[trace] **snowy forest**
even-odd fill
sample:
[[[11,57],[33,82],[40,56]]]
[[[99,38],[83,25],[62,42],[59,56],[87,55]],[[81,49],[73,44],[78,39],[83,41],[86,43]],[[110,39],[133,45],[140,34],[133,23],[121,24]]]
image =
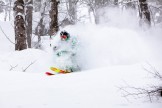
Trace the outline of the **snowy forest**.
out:
[[[14,21],[15,37],[15,50],[22,50],[24,49],[33,47],[32,44],[32,34],[36,35],[38,38],[38,44],[40,43],[42,35],[43,36],[52,36],[56,34],[59,30],[59,29],[68,25],[74,25],[78,23],[84,23],[84,24],[88,22],[90,23],[99,24],[102,22],[99,16],[103,16],[105,14],[102,11],[103,8],[120,8],[122,12],[124,11],[131,10],[133,15],[134,14],[139,14],[135,16],[139,18],[139,22],[138,22],[140,26],[160,26],[161,22],[161,4],[162,4],[160,0],[146,1],[148,0],[120,0],[122,1],[114,0],[57,0],[34,0],[36,1],[28,0],[15,0],[17,1],[11,0],[2,0],[0,6],[1,4],[1,15],[3,12],[4,21]],[[10,18],[13,16],[13,19]],[[85,13],[82,12],[85,11]]]
[[[0,83],[1,87],[0,92],[0,108],[71,108],[142,108],[161,108],[162,104],[162,33],[162,0],[0,0]]]

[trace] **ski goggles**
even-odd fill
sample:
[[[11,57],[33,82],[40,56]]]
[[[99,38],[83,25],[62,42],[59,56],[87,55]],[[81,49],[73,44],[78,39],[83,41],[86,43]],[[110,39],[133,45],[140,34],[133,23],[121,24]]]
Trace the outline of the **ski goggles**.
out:
[[[67,39],[67,36],[65,35],[61,35],[62,40],[63,39]]]

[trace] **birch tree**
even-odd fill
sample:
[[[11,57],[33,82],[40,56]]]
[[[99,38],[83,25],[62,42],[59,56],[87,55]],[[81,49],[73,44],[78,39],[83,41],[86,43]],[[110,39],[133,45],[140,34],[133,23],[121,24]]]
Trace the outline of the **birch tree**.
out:
[[[145,23],[149,25],[150,27],[151,25],[151,19],[149,10],[147,2],[147,0],[139,0],[139,4],[140,10],[139,11],[139,15],[141,19],[142,23]]]
[[[24,1],[22,0],[16,0],[14,3],[14,9],[13,7],[14,13],[14,21],[15,37],[15,50],[23,50],[27,48],[26,39],[26,28],[24,14]]]
[[[31,48],[31,44],[32,30],[32,21],[33,17],[32,19],[33,13],[33,0],[25,0],[26,8],[26,30],[27,38],[28,48]]]
[[[49,15],[51,20],[50,25],[49,34],[50,36],[56,34],[57,33],[59,29],[58,22],[58,6],[59,2],[56,0],[51,0],[50,2],[51,6],[51,10],[49,11]]]

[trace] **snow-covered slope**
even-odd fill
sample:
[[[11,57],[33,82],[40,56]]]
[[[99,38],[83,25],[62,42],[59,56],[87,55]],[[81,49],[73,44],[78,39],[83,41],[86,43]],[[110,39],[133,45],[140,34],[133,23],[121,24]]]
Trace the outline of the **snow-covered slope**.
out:
[[[0,32],[0,87],[1,85],[0,94],[0,107],[3,108],[65,108],[109,108],[107,107],[116,108],[154,108],[161,108],[162,103],[150,103],[147,97],[134,99],[131,95],[128,99],[122,97],[122,92],[118,89],[127,85],[135,87],[146,87],[149,85],[160,85],[159,80],[153,79],[151,75],[143,69],[145,68],[150,69],[148,63],[156,67],[161,73],[161,49],[160,35],[161,31],[157,29],[144,32],[125,28],[121,29],[113,27],[90,25],[78,25],[76,26],[70,26],[65,28],[65,30],[69,31],[72,36],[78,37],[79,42],[78,61],[82,69],[82,71],[69,74],[50,76],[45,75],[45,71],[50,71],[49,67],[54,65],[54,61],[52,49],[49,45],[49,43],[55,44],[55,41],[60,37],[53,37],[53,41],[46,39],[42,40],[43,50],[33,49],[29,49],[21,51],[14,51],[14,46],[4,37],[2,32]],[[12,26],[9,23],[0,22],[4,30],[11,40],[14,40],[13,30],[11,33],[8,29]]]
[[[118,87],[121,87],[126,82],[131,85],[141,87],[146,85],[144,84],[150,84],[150,82],[154,83],[153,81],[146,77],[146,73],[141,67],[141,65],[132,65],[130,66],[117,66],[109,68],[104,68],[88,71],[83,71],[70,74],[59,75],[51,76],[47,76],[43,73],[30,73],[20,72],[8,71],[0,72],[0,83],[1,87],[0,92],[1,93],[0,100],[0,107],[5,108],[10,108],[8,107],[17,108],[33,108],[37,107],[42,108],[51,108],[55,107],[60,108],[68,108],[66,107],[75,108],[105,108],[109,107],[118,108],[133,108],[137,107],[142,108],[150,108],[154,107],[157,108],[161,108],[161,104],[155,103],[141,103],[144,101],[149,101],[146,98],[140,102],[140,98],[136,100],[129,98],[130,103],[123,97],[121,97],[121,92]]]

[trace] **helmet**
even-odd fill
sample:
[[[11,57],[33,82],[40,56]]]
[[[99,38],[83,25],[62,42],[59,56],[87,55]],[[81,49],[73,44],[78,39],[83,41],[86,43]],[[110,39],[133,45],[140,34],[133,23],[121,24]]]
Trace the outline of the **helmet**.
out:
[[[61,31],[60,34],[61,41],[62,40],[68,40],[70,37],[69,33],[65,31]]]

